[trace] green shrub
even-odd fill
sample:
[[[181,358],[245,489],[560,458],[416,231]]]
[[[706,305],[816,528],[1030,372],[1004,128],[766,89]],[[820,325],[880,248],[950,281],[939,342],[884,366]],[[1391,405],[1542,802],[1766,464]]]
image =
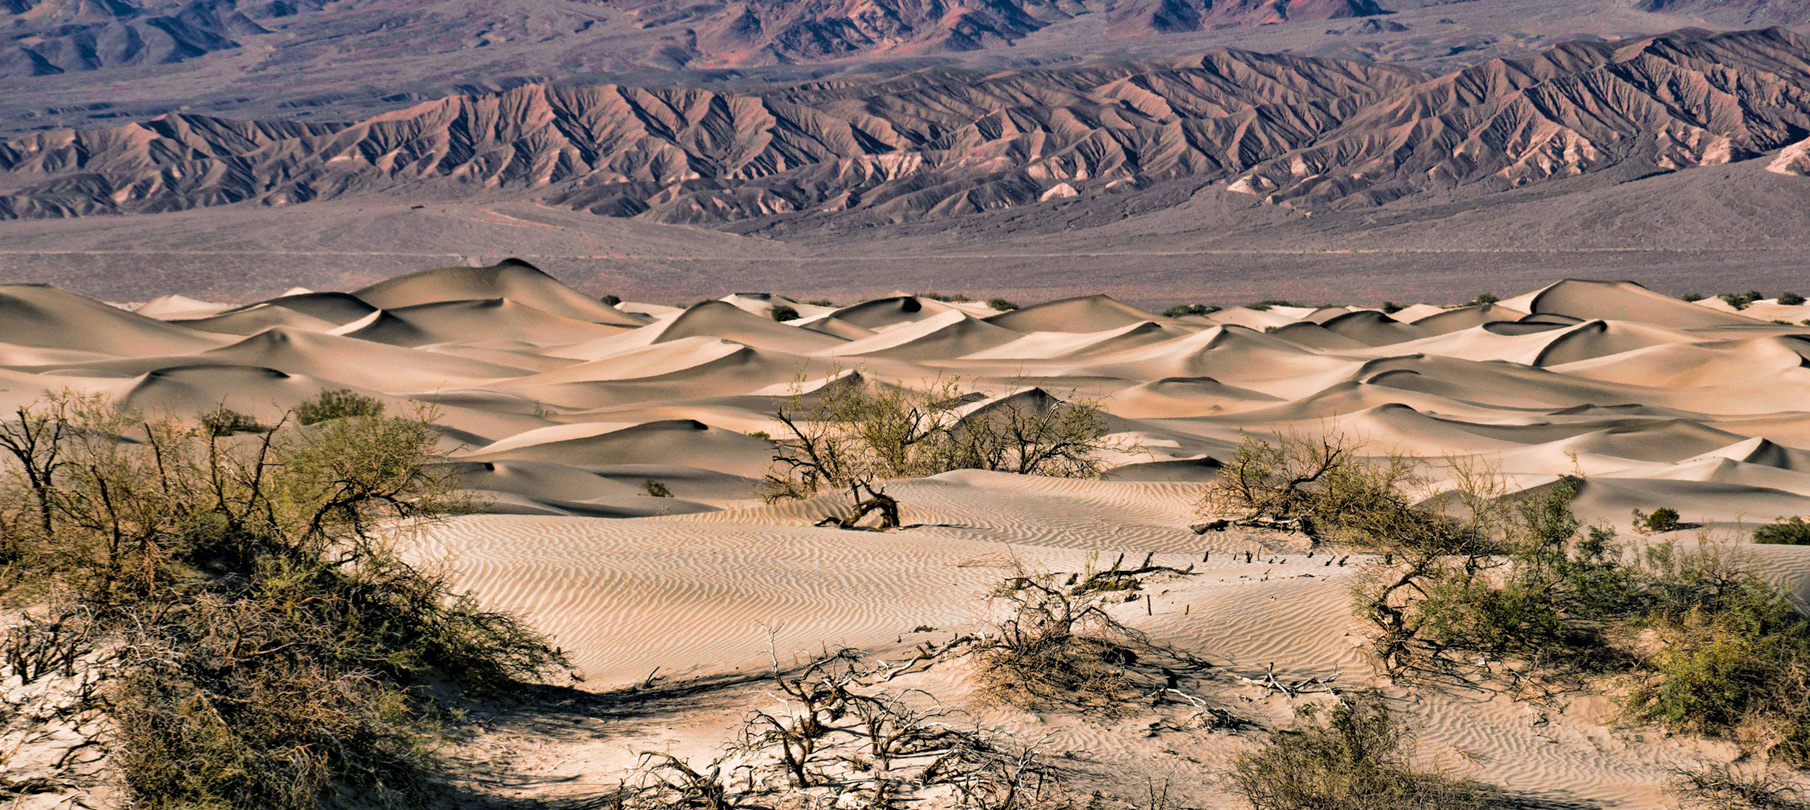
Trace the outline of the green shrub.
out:
[[[1680,516],[1677,511],[1669,507],[1659,507],[1649,514],[1637,509],[1633,511],[1634,525],[1637,531],[1648,533],[1660,533],[1674,531],[1680,527]]]
[[[384,412],[384,404],[377,399],[359,394],[348,389],[332,389],[323,391],[317,398],[297,404],[294,412],[297,419],[302,425],[312,425],[339,419],[378,417]]]
[[[1413,768],[1403,747],[1410,737],[1404,724],[1393,716],[1382,699],[1372,694],[1356,694],[1322,712],[1310,707],[1302,711],[1304,721],[1298,728],[1275,733],[1263,747],[1238,757],[1231,775],[1234,788],[1257,810],[1459,810],[1487,807],[1489,794],[1476,784]]]
[[[1752,304],[1764,298],[1764,294],[1759,291],[1750,291],[1743,293],[1723,293],[1718,297],[1737,311],[1745,309]]]
[[[1754,542],[1762,544],[1801,545],[1810,545],[1810,522],[1801,516],[1793,516],[1779,520],[1773,524],[1757,528],[1753,534]]]
[[[436,779],[433,755],[439,713],[429,696],[436,690],[492,689],[563,666],[564,657],[513,615],[488,610],[454,588],[446,571],[413,567],[399,553],[396,540],[434,520],[466,508],[451,472],[432,464],[438,431],[421,421],[375,415],[341,416],[302,430],[293,423],[251,439],[222,437],[210,427],[171,420],[149,421],[95,399],[64,396],[17,411],[0,425],[0,446],[15,463],[0,488],[0,520],[15,551],[0,590],[5,594],[67,593],[95,623],[91,645],[109,647],[115,661],[103,704],[122,730],[114,754],[135,806],[151,808],[250,807],[302,810],[347,791],[376,806],[422,806]],[[143,437],[132,444],[117,441],[130,427]]]
[[[832,300],[826,299],[819,299],[808,302],[814,306],[833,308],[837,306]]]
[[[1607,625],[1638,608],[1644,588],[1635,571],[1622,562],[1623,555],[1612,530],[1599,527],[1584,531],[1569,509],[1578,487],[1574,479],[1562,479],[1537,496],[1521,502],[1515,530],[1503,541],[1502,554],[1484,562],[1442,566],[1429,572],[1420,587],[1426,596],[1419,606],[1418,636],[1445,654],[1525,661],[1530,671],[1570,671],[1599,667],[1621,658],[1608,646]]]
[[[1019,305],[1004,298],[996,297],[986,300],[986,305],[995,310],[1004,312],[1019,309]]]
[[[669,487],[662,482],[651,478],[644,480],[641,484],[641,488],[645,494],[653,497],[662,498],[671,498],[673,495]]]
[[[771,318],[776,321],[782,322],[794,320],[800,317],[800,314],[796,308],[787,304],[776,304],[771,307],[770,314]]]
[[[599,300],[604,304],[613,307],[617,306],[623,301],[620,297],[613,294],[606,294]]]
[[[1483,306],[1490,305],[1500,302],[1499,297],[1492,293],[1484,292],[1477,295],[1459,306]]]
[[[1658,642],[1637,685],[1624,705],[1631,716],[1657,721],[1670,730],[1735,739],[1745,747],[1798,766],[1810,761],[1810,623],[1788,596],[1726,557],[1700,552],[1686,556],[1665,545],[1653,551],[1649,565],[1655,576],[1654,600],[1642,620]]]
[[[1806,300],[1803,295],[1793,292],[1787,292],[1779,295],[1777,299],[1777,303],[1787,306],[1796,306],[1804,304]]]
[[[1694,302],[1702,300],[1706,297],[1703,294],[1695,292],[1687,292],[1680,296],[1680,299],[1686,302]]]
[[[1429,512],[1415,508],[1406,490],[1423,482],[1416,464],[1400,456],[1375,460],[1358,458],[1355,446],[1342,436],[1331,434],[1315,437],[1288,434],[1273,441],[1247,435],[1211,482],[1197,508],[1202,517],[1222,519],[1244,526],[1298,531],[1310,538],[1373,548],[1414,537],[1440,543],[1450,538],[1451,527]]]
[[[1404,309],[1404,306],[1392,301],[1384,301],[1381,305],[1380,310],[1385,314],[1392,315]]]

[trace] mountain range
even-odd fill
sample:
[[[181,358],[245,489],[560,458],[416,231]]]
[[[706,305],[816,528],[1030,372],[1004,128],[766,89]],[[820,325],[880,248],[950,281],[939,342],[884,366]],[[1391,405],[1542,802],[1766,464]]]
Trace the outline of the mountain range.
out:
[[[1304,211],[1374,207],[1405,199],[1462,198],[1582,177],[1614,182],[1767,157],[1779,173],[1803,174],[1810,129],[1810,39],[1779,29],[1732,33],[1689,31],[1617,43],[1575,42],[1524,58],[1497,59],[1439,75],[1365,62],[1230,50],[1193,58],[984,73],[941,68],[867,81],[827,81],[749,93],[671,86],[521,86],[504,92],[451,96],[348,124],[234,120],[180,113],[104,129],[47,131],[0,143],[0,218],[47,218],[172,211],[236,203],[282,206],[361,194],[522,196],[603,216],[748,229],[805,223],[855,225],[934,219],[1086,196],[1133,194],[1173,180],[1210,184]]]

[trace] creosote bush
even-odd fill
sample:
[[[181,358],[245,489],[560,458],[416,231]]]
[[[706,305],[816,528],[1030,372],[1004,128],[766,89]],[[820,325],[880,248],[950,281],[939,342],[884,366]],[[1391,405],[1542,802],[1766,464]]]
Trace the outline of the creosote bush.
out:
[[[434,785],[435,691],[490,688],[553,671],[564,657],[514,616],[487,610],[453,587],[445,571],[409,564],[397,552],[397,542],[431,521],[465,508],[450,475],[430,463],[437,432],[420,419],[348,414],[304,427],[287,418],[258,434],[227,435],[196,423],[131,414],[93,398],[61,394],[0,421],[0,446],[9,461],[0,494],[0,531],[8,553],[0,584],[9,600],[57,594],[83,617],[85,649],[110,652],[105,706],[119,726],[115,758],[138,807],[313,808],[327,796],[350,790],[374,805],[420,806]]]
[[[1777,303],[1787,306],[1796,306],[1804,304],[1806,300],[1803,295],[1793,292],[1787,292],[1779,295],[1777,299]]]
[[[1316,541],[1331,540],[1367,547],[1396,542],[1397,538],[1445,539],[1450,530],[1438,516],[1414,508],[1411,491],[1424,484],[1415,464],[1400,455],[1371,460],[1357,455],[1357,448],[1348,438],[1331,432],[1315,437],[1288,434],[1271,441],[1247,435],[1208,487],[1198,509],[1203,516],[1233,525],[1297,531]]]
[[[1717,296],[1735,310],[1743,310],[1752,304],[1764,298],[1764,294],[1756,289],[1742,293],[1725,293]]]
[[[1753,534],[1754,542],[1762,544],[1793,545],[1810,545],[1810,522],[1800,516],[1792,516],[1756,529]]]
[[[774,321],[783,322],[794,320],[800,317],[799,311],[794,307],[788,304],[774,304],[770,311],[770,316]]]
[[[769,500],[803,499],[827,492],[847,492],[855,506],[854,513],[827,521],[849,529],[870,515],[878,514],[881,529],[899,526],[898,502],[884,491],[884,480],[932,475],[959,469],[977,469],[1066,477],[1089,477],[1099,474],[1099,453],[1108,448],[1099,404],[1086,400],[1062,401],[1034,389],[978,405],[954,380],[938,381],[922,391],[874,383],[854,374],[830,381],[807,397],[800,395],[778,410],[779,433],[773,469],[765,477],[762,494]]]
[[[1705,540],[1689,552],[1661,542],[1639,551],[1621,545],[1613,529],[1583,526],[1570,507],[1585,481],[1568,475],[1540,488],[1510,495],[1498,474],[1456,463],[1450,473],[1456,486],[1443,497],[1421,500],[1405,491],[1422,476],[1408,461],[1361,461],[1345,440],[1327,437],[1274,443],[1246,441],[1210,488],[1208,506],[1234,507],[1260,524],[1302,528],[1303,521],[1343,521],[1324,534],[1376,553],[1354,589],[1354,610],[1373,625],[1376,661],[1397,679],[1506,683],[1517,691],[1577,684],[1587,678],[1616,677],[1631,683],[1621,707],[1632,718],[1661,723],[1666,729],[1734,740],[1748,750],[1792,764],[1810,763],[1810,621],[1791,597],[1755,574],[1733,548]],[[1810,528],[1802,520],[1777,523],[1781,535]]]
[[[1409,739],[1405,725],[1392,715],[1386,704],[1375,695],[1361,692],[1323,710],[1310,706],[1303,709],[1304,722],[1295,729],[1278,732],[1262,748],[1239,757],[1232,772],[1233,786],[1257,810],[1460,810],[1488,807],[1487,792],[1473,783],[1419,770],[1411,765],[1403,745]]]
[[[374,398],[362,395],[348,389],[333,389],[324,391],[314,399],[298,404],[294,411],[295,418],[302,425],[307,426],[338,419],[380,416],[384,411],[383,403]]]
[[[1633,523],[1636,530],[1645,533],[1661,533],[1675,531],[1681,527],[1679,512],[1669,507],[1659,507],[1649,514],[1638,509],[1633,510]]]
[[[664,483],[655,479],[644,479],[641,484],[641,488],[644,493],[652,497],[663,498],[672,498],[673,494],[668,486]]]
[[[1019,305],[1007,299],[997,297],[988,299],[985,303],[991,308],[998,311],[1011,311],[1019,309]]]

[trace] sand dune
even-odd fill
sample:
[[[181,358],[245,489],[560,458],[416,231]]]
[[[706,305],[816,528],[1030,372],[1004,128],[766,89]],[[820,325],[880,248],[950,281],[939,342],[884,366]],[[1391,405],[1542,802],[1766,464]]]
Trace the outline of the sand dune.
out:
[[[122,310],[43,285],[11,284],[0,286],[0,331],[10,343],[44,348],[83,351],[119,356],[140,356],[152,354],[178,354],[202,350],[227,343],[230,339],[208,334]]]

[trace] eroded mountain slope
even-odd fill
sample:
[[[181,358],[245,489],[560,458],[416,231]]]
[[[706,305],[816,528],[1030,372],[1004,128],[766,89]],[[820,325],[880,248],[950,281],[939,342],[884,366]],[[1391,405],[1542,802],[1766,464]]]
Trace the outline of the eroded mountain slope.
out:
[[[1185,60],[998,72],[928,70],[888,80],[822,82],[762,93],[671,87],[529,85],[500,93],[449,97],[351,124],[235,121],[179,114],[102,130],[46,132],[0,144],[1,218],[157,212],[249,201],[278,206],[365,192],[509,192],[603,215],[702,225],[826,216],[851,225],[953,216],[1084,194],[1134,190],[1175,178],[1220,184],[1300,207],[1374,205],[1428,192],[1478,194],[1588,174],[1618,180],[1775,154],[1810,137],[1810,39],[1774,29],[1730,34],[1689,31],[1623,43],[1575,43],[1522,60],[1497,60],[1438,77],[1361,62],[1225,51]]]

